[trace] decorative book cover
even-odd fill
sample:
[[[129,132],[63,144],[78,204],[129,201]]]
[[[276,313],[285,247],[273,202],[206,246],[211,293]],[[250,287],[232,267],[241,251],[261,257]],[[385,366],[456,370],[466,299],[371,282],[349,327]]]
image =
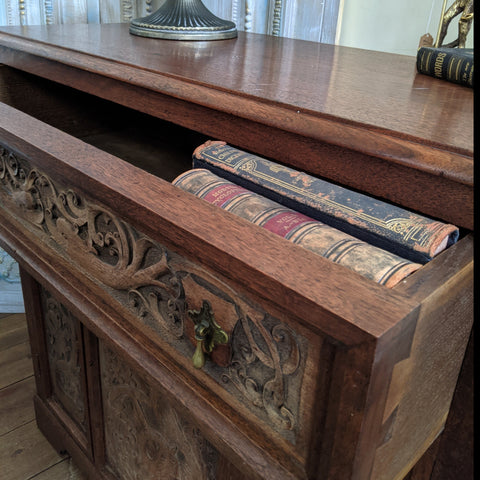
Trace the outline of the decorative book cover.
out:
[[[193,168],[205,168],[222,177],[288,207],[345,232],[366,242],[415,262],[425,263],[458,239],[459,231],[457,227],[427,218],[398,207],[336,185],[304,173],[232,147],[223,142],[209,141],[196,149],[193,155]]]
[[[362,241],[323,223],[314,220],[301,213],[285,207],[273,201],[219,177],[207,169],[192,169],[178,176],[172,183],[178,187],[195,195],[221,208],[237,215],[334,262],[344,266],[382,285],[392,287],[411,273],[422,266]]]
[[[474,53],[472,48],[420,47],[417,52],[417,71],[421,73],[473,88],[474,84]]]

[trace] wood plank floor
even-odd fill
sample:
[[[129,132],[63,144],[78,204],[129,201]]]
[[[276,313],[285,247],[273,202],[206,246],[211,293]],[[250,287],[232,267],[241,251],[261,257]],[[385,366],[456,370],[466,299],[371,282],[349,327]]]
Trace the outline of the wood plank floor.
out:
[[[34,417],[33,397],[35,388],[25,315],[21,314],[8,314],[0,313],[0,480],[86,480],[85,476],[78,470],[68,455],[61,455],[55,451],[38,429]]]

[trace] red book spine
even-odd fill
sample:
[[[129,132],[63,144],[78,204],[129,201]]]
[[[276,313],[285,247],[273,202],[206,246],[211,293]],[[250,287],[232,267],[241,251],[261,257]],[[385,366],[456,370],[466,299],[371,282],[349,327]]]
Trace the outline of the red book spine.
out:
[[[193,169],[174,179],[173,184],[225,210],[235,214],[330,260],[346,267],[376,282],[391,288],[407,276],[422,266],[369,244],[303,214],[290,209],[219,177],[206,169]]]

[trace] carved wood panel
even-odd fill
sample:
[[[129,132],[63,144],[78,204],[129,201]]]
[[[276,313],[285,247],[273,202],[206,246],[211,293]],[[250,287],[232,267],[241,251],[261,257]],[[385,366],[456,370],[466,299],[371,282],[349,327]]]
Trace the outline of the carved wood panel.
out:
[[[163,396],[161,392],[153,387],[131,368],[109,348],[100,342],[100,359],[106,454],[107,466],[118,480],[141,480],[159,478],[167,480],[204,480],[215,479],[218,459],[218,453],[189,420],[181,416]]]
[[[213,13],[221,18],[234,21],[238,30],[276,35],[327,43],[334,43],[341,0],[312,0],[308,2],[297,0],[202,0],[206,7]],[[27,25],[69,23],[112,23],[129,22],[134,18],[141,17],[153,12],[161,6],[163,0],[6,0],[0,4],[0,25]]]
[[[46,290],[42,288],[41,293],[45,330],[45,338],[49,364],[51,385],[53,397],[61,404],[64,409],[83,431],[86,432],[87,424],[83,385],[83,353],[80,338],[80,325],[77,319],[56,299]]]
[[[182,355],[191,360],[195,347],[195,336],[190,311],[198,311],[205,300],[210,304],[217,321],[229,337],[227,348],[211,355],[211,360],[205,364],[204,371],[230,394],[230,399],[255,415],[294,445],[309,434],[301,430],[301,414],[302,386],[304,379],[314,375],[315,363],[307,361],[308,356],[319,354],[310,350],[307,339],[293,330],[282,320],[274,317],[255,304],[240,295],[222,279],[149,238],[104,208],[90,202],[73,190],[56,185],[47,175],[31,167],[27,161],[5,148],[0,148],[0,196],[9,203],[18,216],[28,222],[41,241],[55,247],[59,253],[90,276],[119,303],[130,310],[139,323],[148,327]]]

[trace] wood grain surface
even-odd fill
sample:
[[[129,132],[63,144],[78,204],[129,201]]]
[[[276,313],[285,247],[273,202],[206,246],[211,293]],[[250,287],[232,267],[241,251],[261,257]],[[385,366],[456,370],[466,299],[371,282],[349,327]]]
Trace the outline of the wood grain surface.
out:
[[[67,62],[74,66],[81,58],[89,62],[83,68],[103,70],[108,76],[118,74],[115,65],[137,69],[142,76],[129,79],[131,83],[141,84],[146,78],[158,77],[150,88],[165,89],[165,93],[207,105],[210,92],[224,92],[231,101],[220,107],[232,113],[234,108],[232,103],[235,96],[245,107],[247,100],[253,100],[253,110],[243,114],[260,118],[267,113],[270,106],[292,110],[300,119],[304,114],[342,121],[344,128],[353,125],[427,141],[455,151],[471,153],[473,147],[471,117],[473,110],[471,90],[415,75],[415,62],[413,57],[240,32],[237,39],[227,41],[195,43],[189,42],[158,42],[128,34],[128,25],[58,25],[46,27],[2,27],[1,43],[59,60],[70,49]],[[448,121],[442,121],[446,110],[449,116]]]
[[[127,25],[112,25],[87,25],[39,27],[5,27],[0,30],[1,57],[5,63],[47,77],[194,129],[212,137],[298,167],[307,171],[467,228],[473,229],[473,90],[416,73],[414,57],[409,57],[288,39],[242,33],[234,40],[206,43],[173,42],[162,43],[128,35]]]
[[[413,309],[413,304],[380,286],[372,285],[371,281],[330,262],[247,222],[204,202],[164,181],[118,159],[12,109],[4,104],[0,104],[0,134],[12,146],[35,159],[37,168],[50,172],[62,183],[81,190],[88,190],[93,199],[115,211],[121,211],[124,218],[141,231],[195,260],[241,285],[242,290],[252,291],[271,302],[282,304],[281,308],[292,312],[315,329],[321,328],[348,343],[356,343],[373,335],[380,335]],[[353,307],[354,297],[343,292],[355,292],[355,298],[372,298],[368,304],[362,301]],[[321,304],[322,315],[312,315],[312,309],[317,310]],[[385,310],[391,311],[387,318],[382,314]]]
[[[2,480],[23,480],[29,478],[34,478],[40,480],[85,480],[85,476],[80,472],[70,457],[55,451],[42,434],[36,425],[33,399],[35,392],[35,383],[30,353],[25,352],[23,358],[18,358],[18,362],[29,365],[29,368],[13,369],[2,366],[0,373],[0,428],[0,459]],[[28,342],[27,326],[24,314],[6,314],[0,313],[0,355],[11,356],[7,353],[20,344]]]

